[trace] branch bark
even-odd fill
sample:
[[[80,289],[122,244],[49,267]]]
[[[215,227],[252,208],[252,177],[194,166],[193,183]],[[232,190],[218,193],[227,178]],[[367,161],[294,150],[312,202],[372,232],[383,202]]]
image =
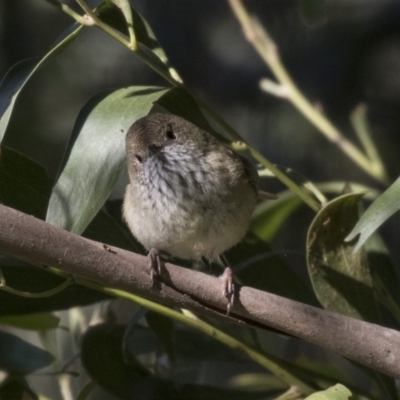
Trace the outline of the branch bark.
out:
[[[0,204],[0,253],[11,256],[36,264],[52,266],[69,273],[108,286],[112,286],[158,302],[204,314],[212,314],[265,328],[270,327],[331,350],[351,359],[390,376],[400,378],[400,332],[317,308],[249,287],[237,287],[235,300],[229,317],[225,316],[226,302],[221,296],[221,283],[219,279],[202,273],[166,263],[160,283],[153,285],[147,270],[147,258],[143,256],[88,240]]]

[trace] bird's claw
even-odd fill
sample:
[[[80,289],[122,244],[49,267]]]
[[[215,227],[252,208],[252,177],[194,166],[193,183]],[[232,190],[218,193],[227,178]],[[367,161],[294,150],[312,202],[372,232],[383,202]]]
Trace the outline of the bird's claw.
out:
[[[153,248],[149,250],[148,257],[149,263],[148,270],[150,273],[151,279],[153,282],[155,277],[161,275],[161,264],[160,253],[157,249]]]
[[[222,297],[224,297],[228,300],[227,307],[227,311],[226,315],[229,315],[230,311],[231,308],[234,302],[234,291],[233,272],[231,268],[227,267],[226,267],[223,273],[220,277],[222,279],[223,283]]]

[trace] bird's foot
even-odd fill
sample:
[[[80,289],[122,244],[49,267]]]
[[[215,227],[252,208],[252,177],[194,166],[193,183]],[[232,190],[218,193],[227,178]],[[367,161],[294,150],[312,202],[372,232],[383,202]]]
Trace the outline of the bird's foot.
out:
[[[234,291],[235,289],[233,279],[233,272],[231,268],[227,267],[226,267],[223,273],[220,277],[222,280],[223,284],[222,297],[224,297],[228,300],[227,307],[227,311],[226,315],[229,315],[230,310],[234,302]]]
[[[149,262],[148,271],[150,272],[151,280],[154,281],[154,278],[161,275],[161,261],[160,254],[159,250],[155,249],[156,248],[152,248],[149,250],[148,257]]]

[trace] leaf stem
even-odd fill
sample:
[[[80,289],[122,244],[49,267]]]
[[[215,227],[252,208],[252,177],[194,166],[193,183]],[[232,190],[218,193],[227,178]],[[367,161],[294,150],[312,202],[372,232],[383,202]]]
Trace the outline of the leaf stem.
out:
[[[108,25],[103,22],[87,4],[84,0],[75,0],[86,13],[87,14],[87,18],[93,21],[93,25],[95,25],[102,30],[118,41],[126,47],[131,48],[130,46],[130,42],[125,39],[122,35],[118,33],[112,28]]]
[[[367,108],[365,104],[359,104],[353,111],[350,116],[350,120],[352,124],[354,130],[359,140],[371,162],[371,168],[377,171],[377,173],[382,174],[385,180],[389,183],[389,179],[386,171],[378,152],[376,147],[372,139],[372,135],[367,121]]]
[[[44,298],[53,296],[59,293],[64,290],[69,286],[75,283],[74,279],[70,278],[64,281],[63,283],[56,287],[46,291],[35,293],[17,290],[7,286],[4,276],[0,272],[0,290],[7,292],[20,297],[31,298]]]

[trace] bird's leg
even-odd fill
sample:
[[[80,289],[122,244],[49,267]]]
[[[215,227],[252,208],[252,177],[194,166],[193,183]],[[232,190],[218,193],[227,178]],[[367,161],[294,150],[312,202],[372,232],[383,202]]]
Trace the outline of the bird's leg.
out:
[[[148,253],[148,257],[149,263],[148,271],[150,271],[150,275],[153,282],[154,281],[154,277],[161,275],[161,261],[160,254],[159,250],[155,249],[156,248],[151,248]]]
[[[228,266],[230,264],[229,263],[227,259],[224,255],[221,255],[220,258],[222,262],[222,263],[225,267],[223,274],[220,277],[223,283],[222,292],[222,296],[227,298],[228,303],[227,306],[227,315],[229,315],[230,310],[234,302],[234,292],[235,290],[233,278],[233,273],[232,269]]]

